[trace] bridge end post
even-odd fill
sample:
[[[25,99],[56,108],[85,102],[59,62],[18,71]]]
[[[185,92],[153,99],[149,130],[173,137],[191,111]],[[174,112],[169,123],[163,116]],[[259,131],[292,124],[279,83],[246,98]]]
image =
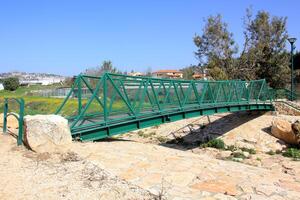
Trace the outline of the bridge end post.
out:
[[[19,117],[18,120],[19,127],[18,132],[17,144],[18,146],[23,144],[23,128],[24,112],[24,108],[25,106],[24,99],[20,99],[19,103],[20,103]]]
[[[3,121],[3,133],[6,133],[7,131],[7,120],[8,106],[8,102],[7,98],[5,98],[4,102],[4,106]]]

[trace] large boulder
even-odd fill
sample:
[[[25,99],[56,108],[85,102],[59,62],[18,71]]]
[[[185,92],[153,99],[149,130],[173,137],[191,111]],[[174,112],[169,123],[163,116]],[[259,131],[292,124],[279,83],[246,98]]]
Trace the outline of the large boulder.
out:
[[[272,123],[271,131],[272,135],[279,139],[280,139],[289,144],[299,144],[298,141],[297,135],[294,132],[292,128],[292,124],[288,121],[283,119],[274,119]]]
[[[300,145],[300,122],[297,120],[296,122],[292,124],[292,129],[297,139],[297,143]]]
[[[24,139],[25,143],[34,151],[39,152],[49,152],[60,151],[66,149],[67,147],[72,141],[71,133],[68,125],[68,121],[64,118],[60,116],[56,115],[32,115],[34,116],[27,115],[24,119],[25,130]]]

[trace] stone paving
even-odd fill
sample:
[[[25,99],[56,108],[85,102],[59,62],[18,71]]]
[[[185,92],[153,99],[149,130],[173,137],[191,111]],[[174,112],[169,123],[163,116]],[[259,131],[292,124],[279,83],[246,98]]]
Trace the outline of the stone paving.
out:
[[[108,141],[92,143],[76,144],[72,145],[72,150],[92,162],[106,169],[116,175],[155,194],[163,193],[166,199],[266,199],[299,199],[300,193],[300,171],[294,176],[284,172],[270,169],[256,167],[237,162],[219,160],[205,155],[201,155],[151,144],[144,144],[128,141]],[[295,162],[295,168],[300,169],[300,162]]]

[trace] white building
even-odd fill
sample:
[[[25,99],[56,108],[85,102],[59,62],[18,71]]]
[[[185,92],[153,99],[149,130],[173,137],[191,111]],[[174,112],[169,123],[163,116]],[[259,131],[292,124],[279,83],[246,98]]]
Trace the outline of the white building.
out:
[[[64,81],[66,79],[63,77],[44,77],[46,78],[30,79],[20,80],[20,84],[23,85],[50,85],[56,83],[60,83]]]
[[[4,87],[2,83],[0,83],[0,91],[5,89],[4,88]]]

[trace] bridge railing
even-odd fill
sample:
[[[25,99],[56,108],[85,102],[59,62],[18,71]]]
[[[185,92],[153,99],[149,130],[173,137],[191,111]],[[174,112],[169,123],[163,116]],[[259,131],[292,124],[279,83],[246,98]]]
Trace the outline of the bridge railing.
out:
[[[7,128],[8,117],[11,116],[15,117],[18,121],[18,131],[17,140],[17,144],[20,145],[23,143],[23,127],[24,109],[25,104],[23,98],[5,98],[4,100],[4,104],[3,123],[3,133],[6,133],[8,129]],[[17,114],[18,113],[9,112],[9,102],[15,102],[18,104],[19,108],[19,113]]]
[[[81,75],[77,76],[71,89],[64,101],[58,109],[56,113],[68,116],[71,129],[81,128],[93,125],[100,125],[104,126],[108,124],[127,120],[143,118],[156,115],[206,108],[222,106],[238,105],[261,104],[271,104],[273,96],[265,80],[243,81],[239,80],[217,81],[204,81],[186,80],[164,79],[145,77],[136,77],[117,74],[106,73],[100,77],[85,75]]]
[[[286,99],[291,100],[298,100],[300,95],[298,94],[300,93],[292,92],[289,90],[284,88],[280,88],[278,89],[272,89],[273,96],[274,100]]]

